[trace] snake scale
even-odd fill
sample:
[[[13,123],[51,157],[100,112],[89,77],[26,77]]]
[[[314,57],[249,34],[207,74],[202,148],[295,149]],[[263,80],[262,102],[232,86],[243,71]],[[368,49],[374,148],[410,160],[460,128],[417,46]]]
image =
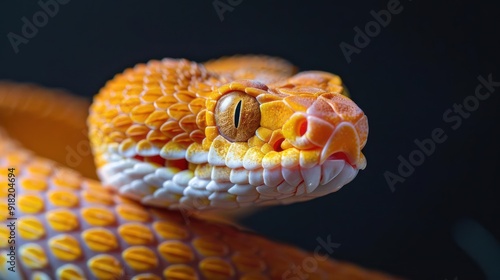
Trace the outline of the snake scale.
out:
[[[338,76],[320,71],[296,72],[296,68],[285,60],[264,56],[233,56],[200,64],[183,59],[154,60],[126,70],[109,81],[94,98],[88,119],[90,141],[100,181],[86,178],[71,169],[28,150],[8,135],[21,132],[7,129],[0,133],[0,159],[2,182],[15,178],[16,236],[14,245],[10,243],[8,200],[9,188],[0,187],[0,219],[3,225],[0,229],[0,278],[5,279],[132,279],[137,280],[246,279],[396,279],[385,274],[364,269],[348,263],[331,260],[325,252],[305,252],[291,246],[271,241],[226,222],[215,221],[197,214],[206,210],[244,209],[256,205],[285,204],[308,200],[334,192],[352,180],[367,165],[361,150],[367,141],[368,123],[363,111],[352,101]],[[30,105],[14,107],[12,93],[18,85],[0,84],[0,108],[39,111],[45,94],[41,88],[29,87]],[[71,118],[59,116],[72,102],[61,94],[50,113],[39,117],[33,125],[52,119],[52,123],[72,123]],[[16,272],[9,270],[11,246],[15,246]],[[41,147],[45,152],[58,147]]]

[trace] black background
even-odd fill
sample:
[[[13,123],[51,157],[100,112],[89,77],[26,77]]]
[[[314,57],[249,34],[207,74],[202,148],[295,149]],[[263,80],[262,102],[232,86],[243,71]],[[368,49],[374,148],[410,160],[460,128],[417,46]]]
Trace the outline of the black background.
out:
[[[305,203],[265,209],[241,222],[266,236],[312,250],[318,245],[316,238],[331,236],[331,240],[342,245],[330,256],[414,279],[485,279],[482,270],[453,239],[453,227],[463,219],[469,219],[480,225],[500,240],[499,218],[498,137],[496,125],[500,87],[454,130],[443,119],[444,112],[474,93],[479,76],[493,75],[493,80],[500,81],[496,54],[499,50],[498,11],[493,5],[447,1],[427,4],[420,1],[401,1],[402,12],[393,16],[389,25],[381,30],[360,53],[351,55],[352,63],[347,62],[338,45],[343,42],[353,45],[354,27],[364,28],[373,18],[369,11],[386,9],[388,1],[295,1],[255,1],[245,0],[220,20],[211,1],[89,1],[73,0],[61,6],[59,12],[15,53],[6,34],[12,32],[21,35],[22,17],[30,19],[41,7],[34,1],[2,1],[0,5],[0,78],[23,82],[33,82],[50,87],[61,87],[90,99],[109,78],[136,63],[166,57],[184,57],[198,62],[225,55],[250,53],[274,55],[286,58],[303,70],[323,70],[339,74],[350,90],[353,99],[369,116],[370,130],[368,144],[364,150],[369,165],[354,181],[335,194]],[[392,193],[384,177],[386,171],[397,173],[399,154],[406,158],[416,147],[413,140],[428,138],[434,128],[443,128],[448,138],[402,183],[397,183]],[[465,230],[464,234],[475,248],[482,238]],[[486,259],[500,267],[500,259],[493,259],[485,252]]]

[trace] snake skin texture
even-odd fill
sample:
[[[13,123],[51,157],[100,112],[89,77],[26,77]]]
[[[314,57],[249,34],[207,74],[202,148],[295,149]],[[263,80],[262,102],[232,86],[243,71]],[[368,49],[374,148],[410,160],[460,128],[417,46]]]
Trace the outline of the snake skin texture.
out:
[[[73,146],[82,144],[81,135],[66,139],[51,139],[50,131],[62,130],[77,135],[81,129],[82,109],[87,103],[62,93],[31,86],[0,82],[0,108],[8,109],[0,113],[0,173],[3,182],[15,182],[15,231],[11,230],[13,214],[8,203],[12,196],[7,187],[0,190],[0,279],[59,280],[102,279],[166,280],[237,279],[251,280],[266,279],[397,279],[391,276],[330,259],[326,248],[308,252],[270,240],[225,221],[212,219],[199,211],[226,208],[249,209],[255,205],[272,205],[307,200],[333,192],[353,179],[367,163],[361,151],[366,142],[368,129],[366,116],[349,98],[340,78],[330,73],[315,71],[296,73],[296,68],[285,60],[263,56],[235,56],[199,64],[183,59],[167,59],[136,65],[108,82],[94,99],[88,120],[90,138],[101,183],[65,166],[71,164],[56,150],[67,140]],[[16,273],[11,273],[8,262],[16,254]],[[30,150],[12,139],[11,135],[30,145]],[[92,166],[79,161],[78,169]],[[40,125],[41,132],[29,127]]]
[[[18,258],[17,275],[7,271],[8,238],[10,234],[7,219],[7,188],[0,188],[0,222],[0,261],[2,265],[0,272],[1,279],[30,279],[34,280],[61,279],[122,279],[147,280],[166,279],[171,280],[212,279],[296,279],[292,267],[301,265],[307,259],[314,260],[314,270],[300,272],[312,279],[394,279],[382,274],[362,269],[354,265],[328,260],[326,252],[309,254],[289,246],[273,242],[252,233],[246,232],[230,225],[203,220],[193,217],[184,217],[181,212],[143,206],[136,202],[120,196],[105,188],[97,181],[85,178],[73,170],[61,166],[50,160],[36,156],[31,152],[22,148],[2,133],[0,137],[0,176],[3,182],[8,181],[8,168],[16,168],[17,230],[16,245]]]
[[[226,71],[232,67],[222,67],[229,62],[227,58],[218,63],[210,62],[208,67],[217,72],[210,71],[200,64],[185,60],[166,59],[137,65],[116,76],[103,87],[92,103],[88,124],[99,175],[104,183],[119,189],[120,193],[145,204],[169,208],[203,209],[238,208],[259,205],[285,204],[312,199],[336,191],[349,182],[367,165],[361,150],[366,142],[368,130],[367,118],[359,107],[345,95],[341,79],[333,74],[317,71],[302,72],[283,80],[284,72],[268,70],[285,63],[280,61],[272,63],[259,73],[276,81],[268,86],[256,80],[233,80]],[[260,68],[254,64],[247,71]],[[237,64],[245,59],[236,57]]]

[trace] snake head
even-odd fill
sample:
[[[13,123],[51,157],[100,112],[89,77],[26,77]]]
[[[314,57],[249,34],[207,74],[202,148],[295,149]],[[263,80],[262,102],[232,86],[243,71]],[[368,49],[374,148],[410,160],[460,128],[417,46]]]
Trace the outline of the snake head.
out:
[[[90,136],[99,176],[105,185],[115,188],[122,194],[145,204],[177,209],[182,207],[199,209],[234,208],[249,206],[279,204],[307,200],[333,192],[349,182],[367,165],[361,150],[366,142],[368,129],[367,118],[354,102],[349,99],[339,77],[325,72],[303,72],[267,85],[255,80],[232,80],[229,76],[208,70],[202,65],[185,60],[164,59],[139,65],[116,76],[95,96],[89,118]]]
[[[279,202],[287,203],[314,198],[337,190],[355,177],[358,170],[366,168],[366,159],[360,150],[366,145],[368,130],[367,118],[359,107],[347,96],[339,76],[325,72],[312,71],[300,73],[284,81],[268,86],[255,81],[236,81],[219,87],[207,102],[206,129],[206,138],[203,143],[204,148],[209,150],[208,161],[211,165],[229,168],[229,180],[233,182],[249,183],[257,186],[257,192],[269,199],[268,204]]]

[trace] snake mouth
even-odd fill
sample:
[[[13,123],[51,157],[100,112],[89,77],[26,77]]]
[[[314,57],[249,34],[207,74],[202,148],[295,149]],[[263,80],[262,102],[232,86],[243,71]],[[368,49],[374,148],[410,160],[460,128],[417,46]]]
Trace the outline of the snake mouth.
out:
[[[178,159],[170,159],[168,160],[160,155],[146,156],[136,155],[131,158],[141,162],[153,164],[154,166],[161,167],[174,167],[178,168],[182,170],[188,169],[189,165],[189,163],[186,159],[182,158]]]
[[[326,160],[342,160],[346,162],[346,163],[350,165],[354,168],[358,169],[358,168],[357,164],[352,162],[347,154],[343,152],[338,152],[331,155],[326,158]]]

